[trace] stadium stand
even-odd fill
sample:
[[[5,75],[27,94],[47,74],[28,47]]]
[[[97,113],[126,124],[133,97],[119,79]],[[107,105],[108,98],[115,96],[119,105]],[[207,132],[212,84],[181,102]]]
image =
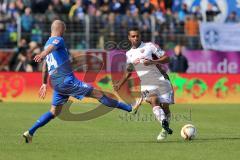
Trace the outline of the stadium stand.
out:
[[[215,16],[221,13],[217,5],[209,3],[207,7],[206,13],[203,14],[200,6],[196,6],[194,9],[190,8],[184,3],[175,4],[173,0],[111,0],[40,0],[36,1],[24,0],[2,0],[0,3],[0,35],[1,39],[0,44],[0,49],[11,49],[15,48],[15,54],[19,53],[19,46],[21,48],[21,42],[26,41],[26,46],[28,52],[33,50],[29,44],[34,42],[41,48],[49,35],[51,22],[55,19],[63,19],[67,24],[67,32],[65,36],[67,46],[72,49],[84,50],[87,49],[108,49],[106,44],[113,42],[118,44],[127,37],[127,27],[137,26],[141,29],[143,41],[154,41],[166,50],[173,49],[176,44],[180,44],[190,49],[201,49],[198,21],[215,21]],[[235,12],[231,12],[226,20],[226,23],[235,23],[239,21],[239,18]],[[20,54],[27,57],[33,57],[26,54]],[[6,70],[11,70],[11,66],[9,66]],[[33,71],[37,70],[36,66],[35,69],[29,69]],[[17,60],[11,60],[12,63]],[[3,71],[5,67],[1,67]]]

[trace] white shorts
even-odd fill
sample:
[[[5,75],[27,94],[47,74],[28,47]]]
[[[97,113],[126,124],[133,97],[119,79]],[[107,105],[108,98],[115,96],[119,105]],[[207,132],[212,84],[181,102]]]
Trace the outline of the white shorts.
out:
[[[154,86],[150,87],[146,87],[144,89],[146,90],[142,92],[142,94],[145,100],[146,100],[150,97],[149,96],[154,94],[157,95],[160,103],[174,104],[174,92],[172,88],[171,90],[164,92],[160,91],[159,88],[158,88]]]
[[[172,91],[167,93],[166,93],[158,96],[160,103],[174,104],[174,92]]]

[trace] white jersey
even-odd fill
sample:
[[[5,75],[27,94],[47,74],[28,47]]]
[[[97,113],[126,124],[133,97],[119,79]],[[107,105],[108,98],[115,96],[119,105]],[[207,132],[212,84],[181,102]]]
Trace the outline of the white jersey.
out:
[[[131,48],[131,49],[127,51],[126,55],[128,64],[133,64],[136,71],[141,81],[141,90],[142,92],[149,91],[156,91],[157,89],[157,94],[163,95],[164,94],[171,92],[173,92],[172,87],[170,82],[166,76],[166,72],[163,73],[160,67],[154,64],[146,66],[142,63],[144,59],[149,59],[151,60],[162,57],[165,53],[164,51],[159,48],[156,44],[152,43],[144,43],[142,42],[140,46],[137,48]]]

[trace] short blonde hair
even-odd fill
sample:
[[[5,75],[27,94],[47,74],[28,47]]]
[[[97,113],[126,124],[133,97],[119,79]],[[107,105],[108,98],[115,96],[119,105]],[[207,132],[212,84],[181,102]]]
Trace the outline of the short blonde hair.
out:
[[[59,27],[60,25],[62,30],[63,28],[65,32],[66,29],[66,26],[64,22],[60,20],[55,20],[52,22],[51,29],[52,32],[56,30],[59,30]]]

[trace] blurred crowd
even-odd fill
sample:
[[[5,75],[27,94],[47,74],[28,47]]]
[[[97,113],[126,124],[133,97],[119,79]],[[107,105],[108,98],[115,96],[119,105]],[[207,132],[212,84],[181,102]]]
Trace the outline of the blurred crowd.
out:
[[[32,41],[28,43],[25,38],[24,40],[24,38],[20,40],[18,45],[11,54],[5,53],[2,54],[3,57],[0,58],[0,63],[1,63],[0,67],[0,71],[5,71],[24,72],[30,72],[39,71],[41,70],[41,66],[37,63],[33,61],[33,57],[41,52],[41,46],[36,42]],[[4,55],[5,55],[8,54],[8,56],[3,56]]]
[[[155,42],[165,49],[173,49],[177,44],[181,43],[190,49],[197,49],[201,48],[199,40],[199,21],[214,21],[221,12],[217,5],[213,3],[208,3],[206,12],[202,12],[201,6],[197,6],[193,8],[189,8],[187,4],[183,3],[176,4],[177,0],[33,0],[0,0],[0,48],[17,48],[12,58],[7,70],[20,71],[33,71],[38,70],[38,66],[32,61],[32,56],[39,52],[44,42],[49,36],[51,22],[56,19],[63,19],[67,24],[66,42],[68,47],[72,49],[78,49],[99,48],[103,49],[106,42],[120,42],[127,38],[127,28],[135,26],[139,27],[141,31],[143,41],[152,41],[151,37],[155,36]],[[226,23],[235,23],[239,22],[239,18],[234,11],[227,16]],[[87,29],[89,33],[89,38],[86,38]],[[21,36],[21,40],[17,39]],[[76,45],[71,42],[77,43]]]
[[[193,44],[198,44],[198,35],[199,31],[198,26],[198,21],[214,21],[216,16],[221,13],[216,4],[208,4],[206,12],[203,14],[200,6],[197,6],[193,9],[188,7],[185,3],[173,4],[175,0],[38,0],[34,1],[26,0],[0,0],[0,36],[3,37],[0,43],[0,48],[6,47],[6,44],[16,44],[17,38],[17,31],[21,29],[21,37],[25,38],[29,41],[34,41],[41,44],[46,38],[49,31],[49,26],[52,21],[59,18],[67,22],[68,28],[68,35],[75,34],[74,38],[70,39],[73,41],[79,41],[79,46],[74,46],[70,45],[69,48],[86,48],[86,43],[89,43],[88,48],[101,48],[101,35],[104,39],[104,42],[109,41],[114,41],[118,42],[126,37],[127,28],[133,26],[137,26],[141,29],[144,41],[152,40],[150,39],[153,34],[156,38],[156,42],[166,45],[166,42],[163,42],[163,35],[186,35],[188,38],[187,46],[190,48],[199,48],[200,46]],[[86,15],[88,15],[90,23],[89,30],[91,34],[88,42],[83,40],[86,32]],[[232,12],[227,19],[226,22],[239,22],[236,12]],[[20,17],[20,21],[21,27],[17,27],[17,17]],[[155,23],[155,27],[153,30],[153,21]]]

